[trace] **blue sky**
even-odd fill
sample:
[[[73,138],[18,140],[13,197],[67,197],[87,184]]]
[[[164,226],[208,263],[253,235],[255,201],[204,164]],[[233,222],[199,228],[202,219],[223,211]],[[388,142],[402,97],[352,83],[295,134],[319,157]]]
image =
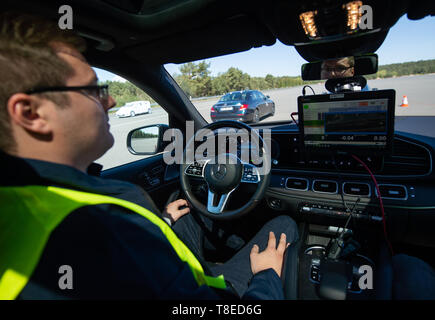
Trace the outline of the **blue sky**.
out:
[[[278,41],[272,46],[264,46],[260,48],[255,48],[248,51],[214,58],[205,60],[210,64],[211,76],[215,76],[219,73],[224,72],[231,67],[236,67],[253,76],[259,76],[263,77],[267,74],[271,74],[275,76],[295,76],[300,75],[300,69],[302,64],[307,62],[296,52],[293,46],[286,46]],[[377,51],[379,58],[379,65],[404,62],[409,61],[426,60],[435,58],[435,17],[427,17],[423,19],[415,21],[410,20],[404,15],[390,30],[384,42]],[[95,69],[100,80],[112,80],[116,75],[103,70]],[[173,64],[164,65],[170,74],[179,73],[179,65]]]

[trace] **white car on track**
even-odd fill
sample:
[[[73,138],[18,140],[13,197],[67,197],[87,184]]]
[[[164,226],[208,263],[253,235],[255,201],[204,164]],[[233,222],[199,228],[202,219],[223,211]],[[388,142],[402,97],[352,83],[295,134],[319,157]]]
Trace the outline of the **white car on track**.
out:
[[[134,117],[135,115],[147,113],[151,113],[151,109],[150,102],[148,101],[135,101],[133,102],[129,102],[127,103],[118,110],[115,113],[117,117]]]

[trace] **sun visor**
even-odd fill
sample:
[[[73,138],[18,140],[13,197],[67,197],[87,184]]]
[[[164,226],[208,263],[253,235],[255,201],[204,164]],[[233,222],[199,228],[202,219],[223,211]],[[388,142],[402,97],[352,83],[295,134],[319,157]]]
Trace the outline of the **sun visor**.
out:
[[[125,54],[135,59],[143,61],[161,64],[172,63],[182,63],[245,51],[255,47],[260,47],[264,45],[269,46],[275,43],[276,39],[265,26],[246,16],[238,16],[238,17],[204,27],[191,30],[187,32],[173,35],[157,40],[133,47],[129,47],[125,52]]]

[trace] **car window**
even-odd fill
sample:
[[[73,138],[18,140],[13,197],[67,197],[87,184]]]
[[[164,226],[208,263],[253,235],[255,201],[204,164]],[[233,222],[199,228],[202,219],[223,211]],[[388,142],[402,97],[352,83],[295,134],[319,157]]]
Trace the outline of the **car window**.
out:
[[[94,68],[97,74],[100,83],[109,85],[109,93],[114,98],[117,103],[115,107],[109,110],[109,117],[110,131],[114,138],[114,146],[95,162],[103,165],[103,169],[107,169],[142,159],[148,157],[147,155],[133,155],[128,151],[126,142],[128,133],[135,128],[156,124],[168,124],[168,113],[152,99],[148,94],[131,83],[112,73],[98,68]]]
[[[259,98],[260,99],[264,100],[265,99],[265,95],[264,95],[260,92],[256,93],[258,94]]]
[[[242,100],[242,94],[239,92],[235,92],[237,93],[234,93],[231,100],[235,101]]]
[[[230,100],[231,98],[231,94],[227,94],[223,96],[219,101],[221,102],[225,102]]]
[[[237,92],[234,92],[227,94],[222,97],[219,101],[221,102],[236,101],[244,100],[246,97],[246,93]]]

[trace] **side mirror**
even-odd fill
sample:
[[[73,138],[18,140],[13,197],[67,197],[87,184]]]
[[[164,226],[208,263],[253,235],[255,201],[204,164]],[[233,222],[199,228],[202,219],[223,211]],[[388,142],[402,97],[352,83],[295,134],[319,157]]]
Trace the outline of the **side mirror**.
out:
[[[152,155],[163,151],[165,146],[163,139],[163,135],[165,131],[169,126],[162,124],[141,127],[130,131],[127,137],[127,147],[130,153],[137,155]]]
[[[268,95],[266,95],[266,98],[269,99],[271,97]]]

